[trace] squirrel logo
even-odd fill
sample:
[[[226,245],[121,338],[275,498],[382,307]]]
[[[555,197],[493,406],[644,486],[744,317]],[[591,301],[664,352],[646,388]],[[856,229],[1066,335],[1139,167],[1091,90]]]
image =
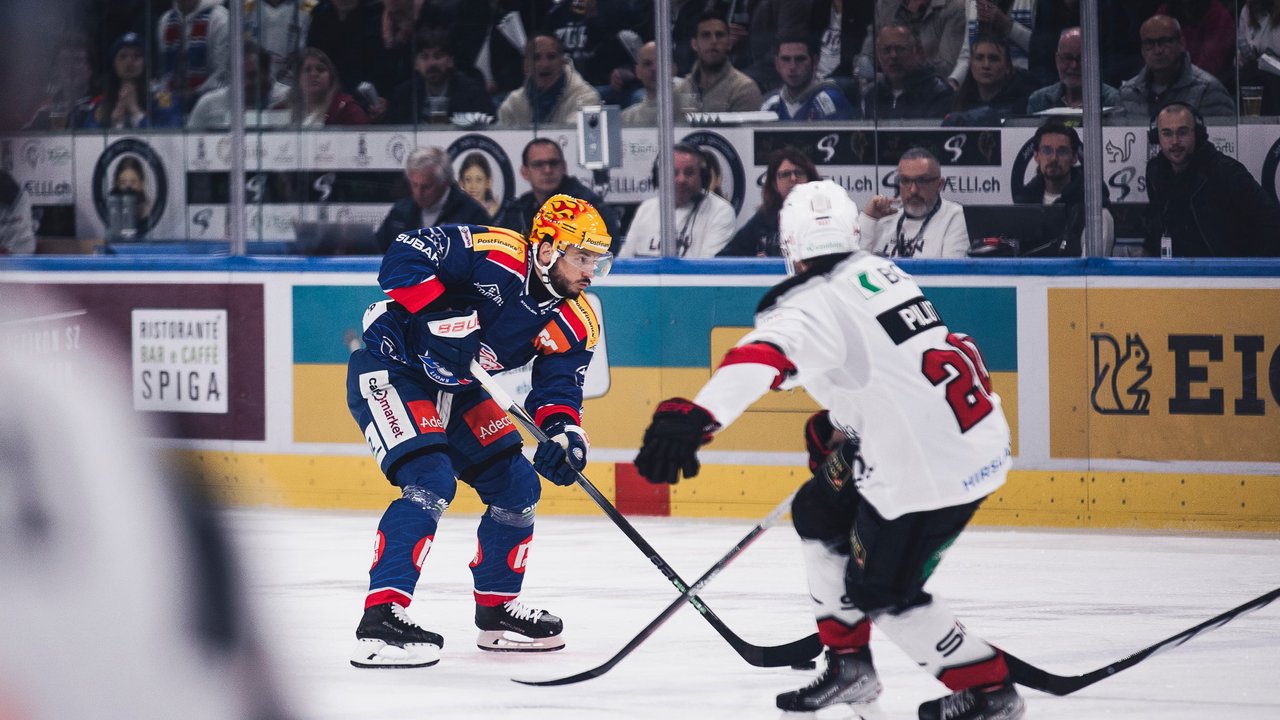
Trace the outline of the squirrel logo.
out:
[[[1091,337],[1094,353],[1094,383],[1091,395],[1091,403],[1094,410],[1101,414],[1148,415],[1151,392],[1143,387],[1152,374],[1149,350],[1138,333],[1125,335],[1123,353],[1116,337],[1106,333],[1092,333]]]

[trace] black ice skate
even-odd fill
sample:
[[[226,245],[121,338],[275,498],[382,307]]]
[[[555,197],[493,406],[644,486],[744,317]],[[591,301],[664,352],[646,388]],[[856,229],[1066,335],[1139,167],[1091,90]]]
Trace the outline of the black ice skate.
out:
[[[838,653],[829,650],[826,654],[827,668],[811,684],[801,689],[778,694],[776,703],[778,708],[786,711],[811,712],[836,704],[869,703],[877,699],[882,688],[873,665],[869,648],[864,648],[856,652],[848,653]]]
[[[559,636],[564,627],[561,619],[543,610],[530,608],[513,599],[497,606],[476,606],[475,622],[480,631],[477,644],[480,649],[491,651],[524,652],[554,651],[564,647],[565,641]]]
[[[367,608],[356,630],[358,645],[351,658],[351,665],[360,668],[415,668],[431,666],[439,662],[443,641],[442,636],[418,626],[410,619],[402,606],[394,603],[386,603]]]
[[[1024,717],[1025,705],[1012,683],[1003,683],[996,685],[967,689],[919,705],[919,720],[1018,720]]]

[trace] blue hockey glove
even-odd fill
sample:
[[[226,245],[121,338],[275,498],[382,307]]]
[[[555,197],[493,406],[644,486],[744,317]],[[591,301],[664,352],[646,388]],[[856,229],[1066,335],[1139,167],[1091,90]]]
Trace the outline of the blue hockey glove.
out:
[[[586,465],[586,458],[589,444],[584,430],[567,415],[560,414],[552,416],[543,422],[542,429],[549,439],[539,444],[534,456],[534,466],[539,473],[555,484],[563,486],[571,485],[577,480],[578,474]]]
[[[719,428],[719,424],[707,410],[684,398],[671,398],[660,403],[656,409],[651,423],[645,432],[641,449],[634,461],[637,471],[650,482],[674,484],[678,481],[681,471],[686,479],[696,476],[701,469],[697,456],[697,449],[711,440],[713,433]]]
[[[474,381],[470,374],[470,364],[480,350],[480,326],[476,312],[443,311],[434,313],[422,313],[417,316],[419,323],[419,343],[426,351],[419,355],[424,371],[433,381],[448,388],[469,384]]]

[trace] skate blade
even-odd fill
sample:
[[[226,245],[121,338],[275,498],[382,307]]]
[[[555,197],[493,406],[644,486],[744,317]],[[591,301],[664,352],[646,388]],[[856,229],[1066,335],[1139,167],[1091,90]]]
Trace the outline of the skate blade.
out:
[[[548,652],[562,649],[565,645],[564,639],[559,635],[543,638],[531,638],[512,631],[480,631],[477,641],[477,646],[482,650],[497,652]]]
[[[839,703],[816,710],[803,711],[780,711],[779,720],[889,720],[889,716],[884,713],[876,700],[871,702],[853,704]]]
[[[350,659],[351,665],[358,668],[379,669],[408,669],[432,666],[439,662],[441,648],[435,644],[427,643],[406,644],[404,647],[392,645],[380,640],[372,639],[360,639]]]

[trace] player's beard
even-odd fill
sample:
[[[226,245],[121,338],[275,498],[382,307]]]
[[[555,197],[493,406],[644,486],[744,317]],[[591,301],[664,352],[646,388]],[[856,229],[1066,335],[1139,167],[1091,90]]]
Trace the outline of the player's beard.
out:
[[[578,288],[565,277],[563,273],[559,272],[557,267],[553,265],[548,274],[550,280],[551,288],[557,295],[567,299],[576,299],[581,293],[581,289]]]

